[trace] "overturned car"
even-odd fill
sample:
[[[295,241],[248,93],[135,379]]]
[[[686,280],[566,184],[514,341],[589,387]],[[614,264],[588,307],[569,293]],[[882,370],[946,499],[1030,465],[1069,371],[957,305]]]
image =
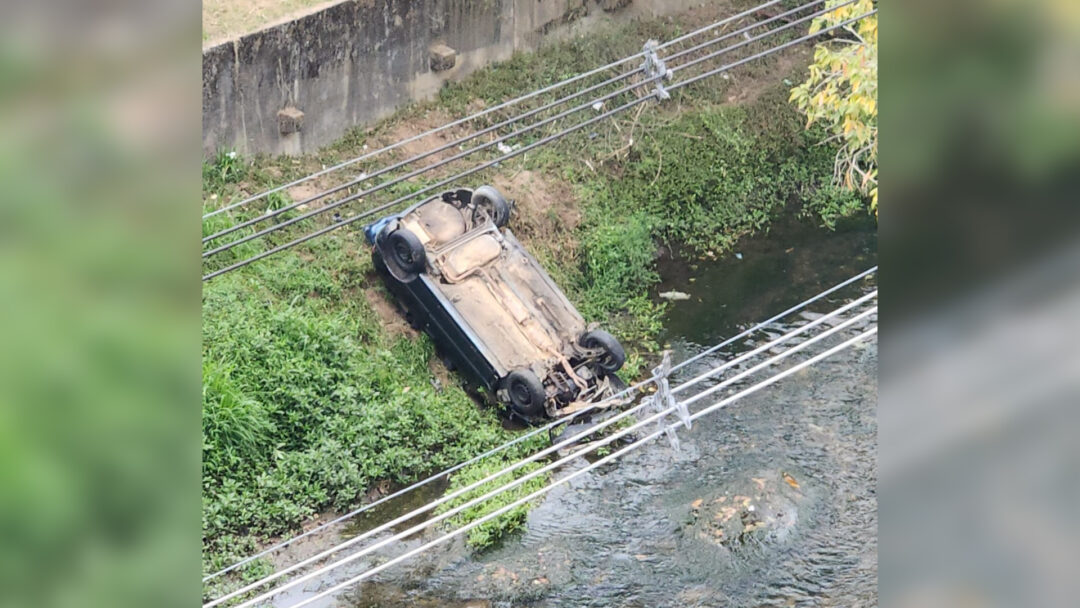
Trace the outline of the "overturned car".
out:
[[[626,385],[614,374],[625,362],[624,348],[606,331],[586,326],[584,319],[546,272],[506,228],[511,208],[499,190],[487,185],[479,188],[448,191],[364,227],[365,236],[372,246],[374,264],[413,326],[428,332],[446,362],[525,420],[564,417],[611,396]]]

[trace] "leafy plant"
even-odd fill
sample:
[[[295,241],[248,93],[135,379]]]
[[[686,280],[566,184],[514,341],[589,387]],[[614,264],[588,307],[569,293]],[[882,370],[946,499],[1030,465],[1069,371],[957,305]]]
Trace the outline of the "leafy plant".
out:
[[[227,365],[220,365],[211,359],[203,362],[203,443],[204,459],[211,467],[218,468],[225,467],[259,457],[261,452],[266,449],[266,442],[275,431],[275,427],[266,410],[253,399],[239,390],[230,377],[232,369]]]
[[[263,539],[293,531],[312,514],[328,508],[345,509],[356,504],[376,481],[406,483],[461,461],[508,439],[493,411],[480,410],[458,386],[433,387],[428,362],[435,354],[428,338],[390,338],[366,300],[352,291],[370,263],[358,257],[347,241],[327,239],[313,246],[320,254],[315,263],[305,262],[296,251],[206,283],[203,299],[203,414],[204,418],[203,529],[207,560],[216,560],[230,546],[219,539],[238,538]]]
[[[839,38],[817,45],[807,80],[791,90],[790,98],[807,117],[807,127],[819,122],[825,125],[830,134],[826,141],[840,141],[835,159],[834,183],[870,195],[872,209],[876,214],[878,198],[877,173],[877,18],[875,14],[843,27],[849,38]],[[860,0],[842,7],[838,7],[813,21],[809,31],[816,32],[867,12],[873,8],[873,0]],[[829,4],[837,4],[839,0],[830,0]]]
[[[494,411],[479,409],[458,386],[435,386],[428,364],[435,352],[428,338],[392,334],[367,301],[375,290],[370,259],[356,232],[344,229],[205,283],[203,298],[203,522],[204,568],[211,570],[249,553],[271,537],[292,532],[316,512],[353,507],[375,483],[405,484],[471,457],[515,435],[502,429]],[[740,107],[725,106],[724,85],[681,89],[670,104],[641,114],[634,145],[620,157],[603,151],[626,145],[610,122],[505,163],[503,171],[525,168],[568,183],[581,220],[559,237],[574,244],[572,256],[557,241],[534,240],[534,251],[588,320],[600,320],[629,348],[625,379],[647,372],[650,352],[657,350],[664,305],[649,297],[659,278],[655,265],[661,245],[685,244],[691,255],[720,255],[742,235],[767,228],[772,217],[789,205],[820,216],[827,225],[847,212],[859,197],[830,185],[836,144],[814,145],[826,135],[820,124],[807,130],[779,83]],[[586,38],[546,46],[536,54],[516,54],[508,63],[479,70],[462,83],[445,86],[438,101],[406,108],[384,124],[351,133],[337,145],[313,157],[240,159],[221,152],[203,166],[205,211],[250,192],[311,172],[329,157],[356,157],[378,132],[436,107],[459,114],[586,70],[597,62],[637,52],[640,39],[670,37],[674,23],[637,22]],[[525,524],[527,505],[474,529],[467,540],[473,547],[490,547]],[[250,209],[216,215],[203,224],[204,237],[292,200],[280,192]],[[528,441],[516,451],[457,472],[450,487],[461,488],[542,445]],[[540,487],[546,475],[497,500],[452,518],[455,525],[471,521]],[[255,240],[214,258],[209,269],[256,253],[267,244]],[[387,201],[433,183],[434,177],[401,183],[382,193]],[[268,242],[281,242],[310,231],[312,219],[284,229]]]
[[[235,150],[219,150],[210,162],[204,161],[202,170],[204,189],[214,192],[222,190],[225,185],[239,182],[247,175],[248,169],[240,155]]]
[[[515,507],[503,514],[477,526],[467,533],[466,542],[472,548],[482,550],[495,546],[500,540],[513,533],[524,528],[529,508],[525,503]],[[538,490],[548,482],[549,475],[545,473],[528,480],[520,485],[470,507],[446,520],[446,526],[455,528],[473,522]],[[448,493],[476,482],[506,467],[525,454],[514,451],[502,457],[488,459],[464,468],[454,475]],[[444,513],[542,467],[544,463],[530,463],[512,472],[501,476],[470,491],[439,507],[438,512]]]

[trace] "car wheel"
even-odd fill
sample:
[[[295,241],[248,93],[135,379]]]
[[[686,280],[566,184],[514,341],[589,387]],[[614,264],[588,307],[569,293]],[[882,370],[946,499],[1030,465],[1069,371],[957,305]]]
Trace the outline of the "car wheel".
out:
[[[515,412],[526,417],[536,417],[542,415],[545,411],[544,405],[546,400],[546,395],[541,381],[531,370],[515,370],[508,375],[506,381],[506,388],[509,395],[511,405]]]
[[[485,209],[497,227],[501,228],[507,225],[509,218],[510,211],[509,206],[504,196],[495,188],[489,185],[485,185],[476,189],[472,194],[471,200],[477,209],[481,208]]]
[[[388,236],[387,247],[395,262],[402,270],[408,273],[421,273],[426,267],[426,254],[423,246],[418,237],[407,229],[397,229]]]
[[[586,333],[581,336],[579,343],[582,347],[589,349],[600,349],[603,353],[598,360],[599,367],[608,372],[614,372],[621,368],[625,362],[626,356],[623,347],[610,333],[598,329]]]

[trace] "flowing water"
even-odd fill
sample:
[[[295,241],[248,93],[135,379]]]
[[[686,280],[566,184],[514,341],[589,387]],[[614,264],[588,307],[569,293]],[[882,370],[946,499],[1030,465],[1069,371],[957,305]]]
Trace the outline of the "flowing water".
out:
[[[387,571],[326,603],[357,608],[403,606],[495,607],[500,606],[863,606],[876,604],[876,431],[877,347],[873,342],[840,353],[678,431],[681,446],[678,452],[663,438],[551,492],[529,515],[527,531],[476,557],[457,539]],[[661,260],[662,292],[677,290],[691,296],[668,306],[664,339],[678,362],[877,263],[875,232],[864,224],[831,233],[791,219],[774,225],[770,234],[745,240],[720,261]],[[673,385],[870,290],[874,281],[866,281],[841,291],[771,330],[680,372]],[[393,551],[339,570],[335,577],[282,600],[283,606],[435,537],[430,533],[401,542]],[[809,353],[820,352],[838,340],[810,347]]]

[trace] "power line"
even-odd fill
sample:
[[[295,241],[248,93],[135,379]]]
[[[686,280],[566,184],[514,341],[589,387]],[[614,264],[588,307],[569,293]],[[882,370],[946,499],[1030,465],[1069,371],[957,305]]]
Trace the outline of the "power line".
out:
[[[201,581],[206,582],[283,548],[298,540],[323,531],[332,526],[444,477],[454,472],[514,446],[565,423],[565,419],[552,421],[512,440],[397,491],[296,536],[276,544],[204,577]],[[875,273],[878,266],[874,266],[811,297],[673,366],[669,372],[673,373],[731,344],[767,327],[775,322]],[[660,376],[656,374],[621,391],[604,402],[616,400],[658,380]],[[577,415],[582,415],[603,407],[604,401],[581,410]]]
[[[516,462],[484,478],[465,486],[335,546],[222,596],[204,605],[204,608],[211,608],[331,555],[402,523],[521,468],[616,423],[649,405],[647,400],[638,405],[577,434]],[[469,501],[380,543],[364,549],[359,553],[289,583],[279,589],[287,588],[340,565],[356,559],[396,539],[404,538],[415,532],[452,516],[491,497],[518,485],[579,455],[575,454],[564,458],[501,487]],[[700,375],[672,390],[673,394],[751,358],[812,329],[877,296],[876,290],[831,312],[718,366],[705,375]],[[791,355],[875,312],[876,308],[843,322],[760,364],[725,381],[730,384],[778,360]],[[615,435],[616,439],[634,429],[636,425]]]
[[[703,73],[679,82],[668,87],[668,89],[676,89],[684,86],[689,85],[752,60],[762,57],[777,51],[800,43],[820,35],[846,26],[877,13],[876,8],[865,13],[829,27],[806,35],[764,52],[758,53],[737,62],[712,70]]]
[[[525,153],[542,145],[552,142],[580,129],[635,106],[651,98],[646,96],[634,100],[568,128],[469,169],[449,178],[440,181],[419,191],[334,223],[313,232],[210,273],[202,277],[205,281],[249,264],[385,210],[428,191],[436,189],[488,168],[508,159]],[[842,27],[875,13],[876,9],[841,23],[825,28],[726,65],[668,86],[668,90],[673,90],[776,52]]]
[[[492,140],[382,183],[263,229],[202,253],[204,259],[288,226],[335,209],[374,193],[423,174],[547,125],[628,92],[651,84],[659,80],[661,75],[634,83]],[[762,34],[749,38],[703,57],[672,68],[674,72],[743,47],[831,11],[834,6],[803,17]],[[296,208],[309,201],[305,200],[283,207],[268,214],[247,220],[203,238],[204,243],[247,227]],[[713,43],[743,33],[762,24],[754,24],[716,39]],[[435,186],[429,186],[406,196],[410,199],[433,190]],[[385,169],[383,173],[393,168],[409,164],[407,160]],[[431,153],[454,147],[447,144]],[[344,189],[349,186],[340,186],[336,190]],[[637,72],[630,72],[623,76],[632,75]],[[850,3],[856,0],[846,0]]]
[[[609,463],[622,456],[640,447],[683,424],[681,420],[661,428],[613,453],[598,460],[488,514],[409,551],[320,592],[293,605],[289,608],[300,608],[377,574],[393,566],[504,514],[539,497],[557,487]],[[739,399],[758,391],[868,338],[877,332],[876,326],[822,353],[793,366],[733,395],[715,403],[690,416],[691,421],[718,410]],[[266,597],[243,603],[239,608],[244,608]],[[704,393],[713,393],[713,387],[686,400],[695,399]]]
[[[272,194],[346,167],[409,143],[476,119],[499,110],[557,89],[642,57],[642,52],[635,54],[583,73],[486,109],[469,116],[451,122],[425,132],[346,161],[296,180],[260,193],[238,202],[204,214],[204,219],[247,204]],[[771,0],[758,6],[733,16],[706,26],[662,44],[662,48],[681,42],[778,3],[781,0]]]
[[[327,196],[355,186],[438,153],[457,147],[466,142],[540,113],[586,94],[624,80],[642,72],[638,68],[610,78],[605,81],[521,114],[515,117],[460,138],[309,197],[244,221],[202,238],[204,244],[258,223],[263,222]],[[379,191],[498,144],[566,116],[580,111],[635,88],[647,85],[652,81],[645,81],[619,90],[565,112],[548,120],[472,148],[454,156],[421,168],[406,175],[386,181],[328,206],[324,206],[290,222],[278,224],[245,240],[239,240],[205,253],[204,258],[243,242],[270,232],[278,226],[285,226]],[[705,42],[665,58],[669,61],[770,23],[820,3],[825,0],[814,0],[804,5]],[[723,21],[729,21],[757,10],[751,10]]]

